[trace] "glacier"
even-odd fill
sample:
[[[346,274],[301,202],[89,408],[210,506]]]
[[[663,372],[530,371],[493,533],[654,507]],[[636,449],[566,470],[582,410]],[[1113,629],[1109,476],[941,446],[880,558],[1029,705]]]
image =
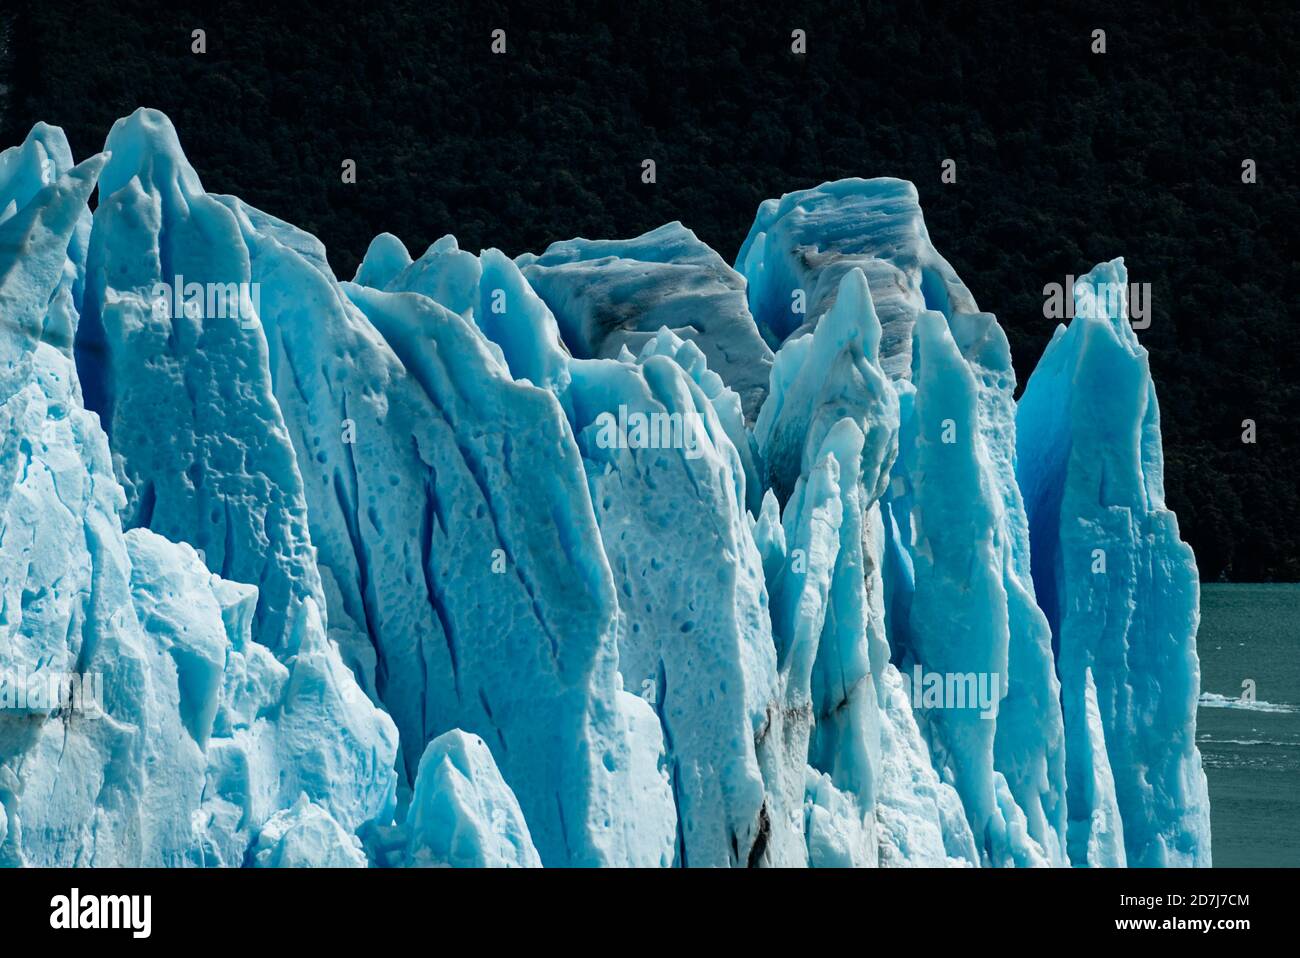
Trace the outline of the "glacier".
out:
[[[376,236],[351,280],[337,278],[317,238],[236,198],[207,192],[166,115],[144,108],[114,124],[101,153],[76,163],[62,131],[44,123],[0,156],[0,468],[0,865],[324,867],[1101,867],[1210,865],[1209,803],[1196,740],[1198,586],[1194,559],[1164,501],[1159,412],[1145,352],[1109,289],[1128,287],[1122,260],[1100,265],[1075,285],[1075,319],[1058,330],[1018,400],[1007,337],[929,240],[915,186],[892,178],[839,180],[763,202],[733,265],[676,222],[627,240],[564,239],[535,254],[466,251],[448,234],[416,256],[391,233]],[[77,682],[88,697],[28,694]]]
[[[1071,858],[1089,863],[1143,867],[1210,864],[1209,811],[1206,782],[1194,736],[1200,674],[1194,643],[1199,617],[1199,584],[1192,549],[1178,539],[1176,517],[1165,507],[1159,409],[1146,355],[1127,319],[1127,271],[1121,258],[1099,265],[1075,283],[1076,317],[1069,327],[1058,328],[1027,387],[1018,410],[1019,477],[1033,534],[1032,574],[1052,626],[1061,683],[1066,740]]]

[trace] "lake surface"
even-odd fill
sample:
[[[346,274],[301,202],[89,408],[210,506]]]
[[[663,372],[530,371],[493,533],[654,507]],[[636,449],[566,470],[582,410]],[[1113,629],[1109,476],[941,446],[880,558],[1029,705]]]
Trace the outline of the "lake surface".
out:
[[[1207,774],[1211,805],[1212,851],[1214,866],[1300,866],[1300,584],[1208,584],[1202,586],[1202,618],[1197,642],[1201,665],[1202,698],[1198,713],[1197,739]],[[1254,682],[1254,701],[1243,700],[1243,682]]]

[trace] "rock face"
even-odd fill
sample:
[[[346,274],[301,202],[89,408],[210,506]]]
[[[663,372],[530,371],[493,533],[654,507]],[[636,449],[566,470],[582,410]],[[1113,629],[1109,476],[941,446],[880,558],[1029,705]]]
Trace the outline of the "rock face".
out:
[[[396,236],[377,236],[352,283],[337,280],[317,239],[234,198],[206,193],[166,116],[144,109],[114,125],[104,153],[75,166],[61,131],[40,124],[0,167],[0,864],[328,866],[936,866],[1209,864],[1208,799],[1194,742],[1196,569],[1163,502],[1158,414],[1144,353],[1119,311],[1084,314],[1055,337],[1017,409],[1007,339],[929,242],[914,188],[899,180],[844,180],[763,203],[734,270],[678,223],[627,241],[564,240],[537,256],[463,251],[449,235],[414,259]],[[1080,281],[1081,308],[1125,275],[1117,262]]]

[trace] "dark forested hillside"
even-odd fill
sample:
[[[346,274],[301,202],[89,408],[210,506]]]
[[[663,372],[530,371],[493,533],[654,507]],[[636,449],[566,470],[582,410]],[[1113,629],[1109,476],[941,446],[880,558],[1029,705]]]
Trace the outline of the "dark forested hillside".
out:
[[[328,3],[299,0],[211,3],[123,0],[22,0],[0,34],[8,77],[0,98],[3,145],[17,143],[36,119],[64,126],[79,158],[100,148],[113,120],[144,104],[169,113],[208,190],[233,193],[322,237],[337,273],[349,278],[372,235],[394,231],[416,252],[447,231],[472,250],[494,245],[513,255],[568,236],[626,237],[678,218],[729,259],[735,255],[761,199],[837,177],[895,175],[918,184],[932,238],[976,295],[1009,331],[1022,384],[1056,325],[1044,316],[1044,288],[1116,255],[1125,255],[1133,282],[1151,283],[1152,325],[1138,335],[1150,350],[1164,418],[1169,498],[1206,578],[1300,579],[1300,485],[1296,477],[1299,371],[1289,316],[1298,286],[1297,74],[1300,40],[1294,2],[1046,5],[981,2],[850,3],[556,2],[509,5],[479,0]],[[641,161],[656,160],[657,183],[641,183]],[[956,160],[956,183],[940,182],[941,162]],[[343,160],[356,161],[356,184],[340,182]],[[505,29],[506,53],[493,55],[491,32]],[[807,53],[791,52],[795,29],[806,31]],[[206,31],[206,53],[191,52],[195,29]],[[1106,52],[1092,53],[1094,29],[1105,29]],[[1257,183],[1242,182],[1245,159],[1255,160]],[[1257,442],[1241,441],[1246,419],[1256,422]]]

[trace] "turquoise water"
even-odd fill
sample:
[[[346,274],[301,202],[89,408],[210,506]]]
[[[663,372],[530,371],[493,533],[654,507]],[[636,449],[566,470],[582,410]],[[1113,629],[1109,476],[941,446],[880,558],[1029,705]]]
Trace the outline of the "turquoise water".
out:
[[[1212,852],[1215,866],[1300,866],[1300,584],[1268,585],[1215,584],[1202,586],[1202,618],[1198,639],[1203,694],[1198,712],[1197,738],[1207,774],[1211,804]],[[1242,701],[1244,681],[1253,680],[1255,702]]]

